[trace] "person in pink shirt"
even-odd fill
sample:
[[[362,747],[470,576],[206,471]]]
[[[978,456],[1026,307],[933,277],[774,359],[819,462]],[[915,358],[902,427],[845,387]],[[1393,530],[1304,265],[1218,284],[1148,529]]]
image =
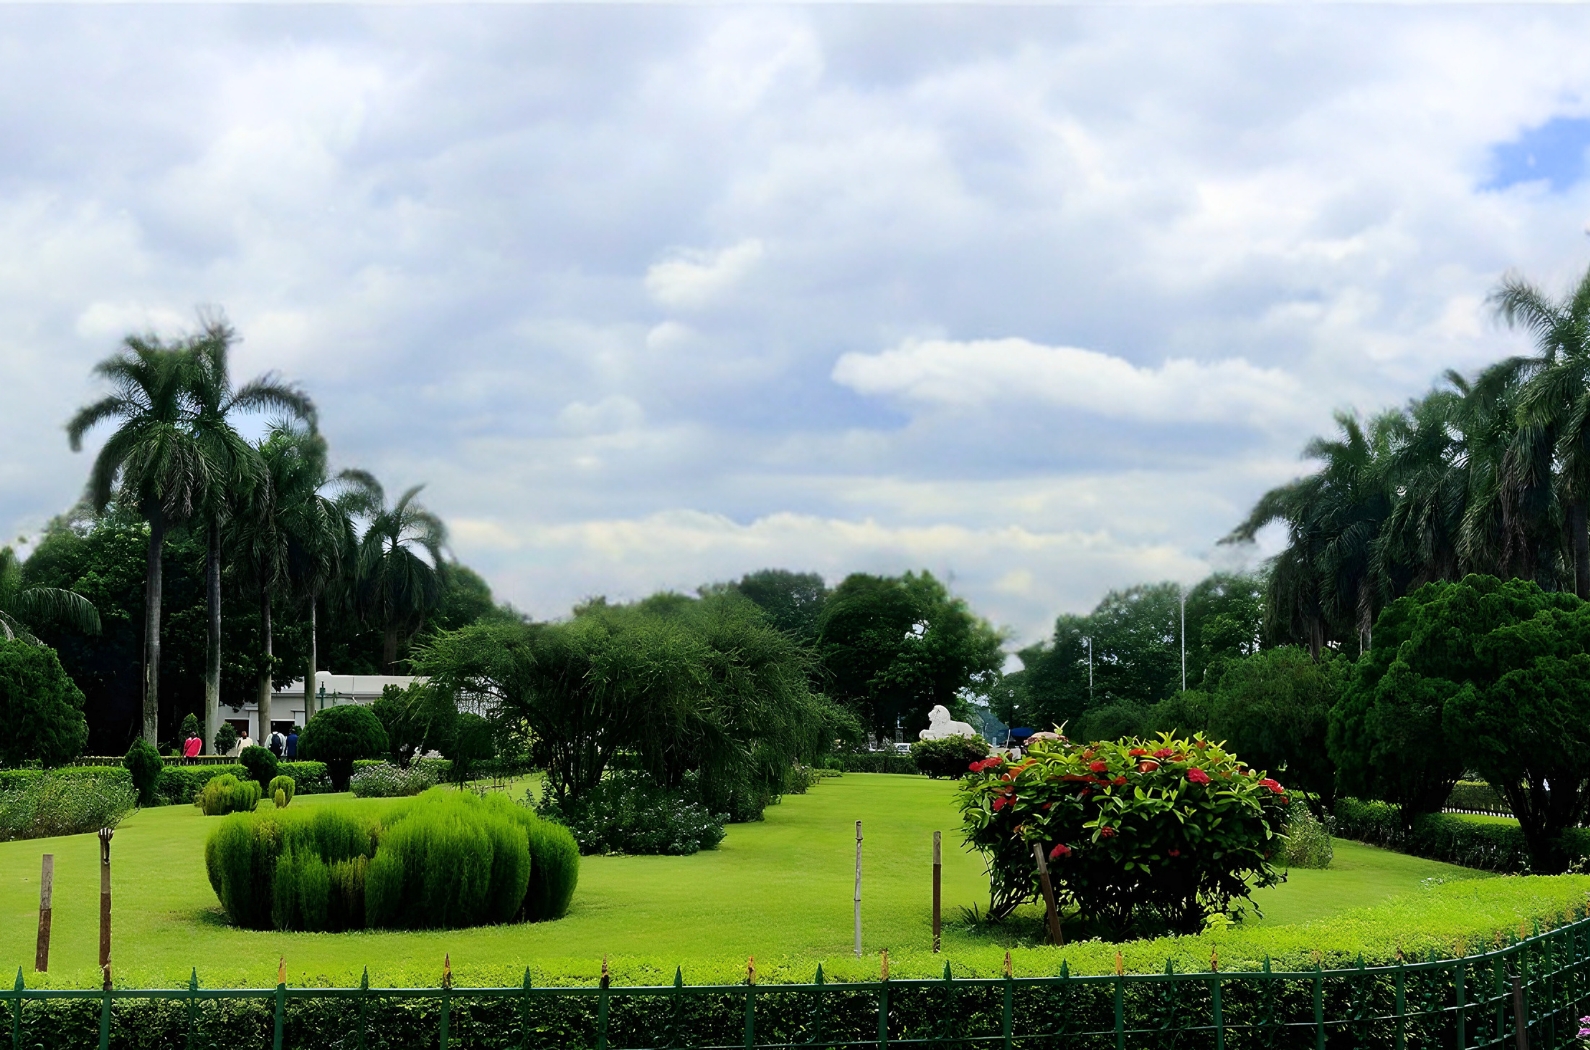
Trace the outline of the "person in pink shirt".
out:
[[[190,760],[198,756],[202,748],[202,740],[196,735],[191,735],[184,742],[183,752],[184,758]]]

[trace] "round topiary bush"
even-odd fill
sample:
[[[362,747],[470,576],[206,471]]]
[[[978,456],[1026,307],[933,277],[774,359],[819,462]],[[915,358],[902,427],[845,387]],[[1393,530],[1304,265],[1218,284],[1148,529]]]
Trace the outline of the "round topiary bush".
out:
[[[209,780],[198,793],[195,803],[206,816],[219,816],[237,812],[252,812],[257,806],[262,796],[261,786],[255,779],[241,780],[233,774],[223,774]]]
[[[953,736],[945,738],[918,741],[911,746],[910,753],[920,771],[931,778],[957,778],[967,775],[971,764],[988,757],[990,748],[981,737]]]
[[[279,760],[276,755],[266,747],[255,745],[243,749],[238,758],[239,763],[245,768],[249,777],[265,788],[278,773]]]
[[[571,834],[497,794],[486,798],[439,788],[376,813],[349,805],[321,807],[308,812],[280,810],[235,814],[221,824],[206,843],[206,867],[212,885],[230,921],[241,926],[262,929],[456,928],[472,925],[559,918],[566,912],[578,878],[578,853]]]
[[[351,704],[322,710],[310,720],[299,739],[299,754],[303,758],[325,763],[335,792],[347,791],[354,761],[379,757],[389,749],[387,735],[380,722],[368,708]]]
[[[291,776],[279,775],[272,778],[266,791],[278,808],[285,808],[291,803],[296,791],[296,782]]]
[[[1082,745],[1063,739],[1037,743],[1019,764],[995,756],[976,764],[958,793],[968,843],[984,852],[992,878],[991,914],[1004,915],[1039,893],[1034,845],[1048,856],[1057,896],[1103,934],[1114,937],[1165,932],[1197,934],[1212,914],[1234,912],[1253,890],[1273,885],[1281,879],[1271,862],[1282,848],[1290,799],[1280,784],[1245,766],[1236,756],[1201,738],[1175,739],[1166,734],[1152,740],[1127,739]]]
[[[157,803],[156,789],[164,763],[156,747],[140,736],[135,738],[123,760],[123,766],[129,771],[142,806],[151,806]]]

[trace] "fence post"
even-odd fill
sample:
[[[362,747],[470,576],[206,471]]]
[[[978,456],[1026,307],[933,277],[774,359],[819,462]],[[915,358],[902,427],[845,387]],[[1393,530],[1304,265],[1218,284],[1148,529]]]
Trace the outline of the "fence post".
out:
[[[186,1050],[193,1050],[196,1026],[197,996],[198,985],[195,966],[190,975],[190,981],[187,1000],[188,1004],[188,1033],[186,1043]]]
[[[1529,1041],[1521,978],[1516,974],[1511,977],[1511,993],[1515,1025],[1517,1050],[1529,1050]]]
[[[36,950],[35,971],[42,973],[47,972],[51,933],[54,854],[44,854],[42,858],[41,872],[39,918]]]
[[[888,1034],[888,1010],[889,988],[887,970],[887,953],[883,957],[883,970],[879,985],[878,1039],[877,1044],[879,1050],[883,1050],[887,1046]]]
[[[285,959],[283,955],[279,960],[278,983],[275,995],[273,1050],[282,1050],[284,1033],[285,1011]]]
[[[520,998],[521,1029],[523,1037],[521,1043],[521,1050],[528,1050],[530,1043],[529,1021],[532,981],[530,969],[526,966],[524,974]]]
[[[1460,956],[1455,962],[1455,1008],[1457,1043],[1457,1050],[1466,1050],[1466,1010],[1464,981],[1465,977],[1465,969],[1464,956]]]
[[[1002,1021],[1003,1050],[1011,1050],[1013,1038],[1013,977],[1010,953],[1008,949],[1005,954],[1004,967],[1004,987]]]
[[[942,871],[941,848],[942,833],[936,830],[933,834],[932,874],[932,914],[933,952],[939,953],[941,945],[941,877]]]
[[[108,1050],[111,1015],[111,975],[110,970],[108,966],[102,969],[103,979],[99,1039],[99,1050]]]
[[[450,953],[444,953],[444,971],[442,981],[439,1046],[439,1050],[447,1050],[449,1042],[450,1028],[450,1003],[452,984],[452,977],[450,963]]]
[[[1313,985],[1313,1001],[1316,1036],[1316,1050],[1326,1050],[1323,999],[1323,977],[1320,965],[1316,961]]]
[[[1121,970],[1121,960],[1118,952],[1117,957],[1117,975],[1114,991],[1114,1012],[1115,1042],[1116,1050],[1124,1050],[1124,974]]]
[[[369,990],[368,969],[366,965],[363,970],[361,981],[359,1003],[359,1024],[357,1042],[357,1050],[365,1050],[367,1026],[367,1017]]]
[[[599,984],[597,1050],[606,1050],[607,1046],[610,978],[607,956],[603,955],[602,970]]]
[[[1395,980],[1395,999],[1396,1031],[1395,1042],[1396,1050],[1405,1050],[1406,1008],[1405,985],[1405,968],[1400,956],[1400,948]]]
[[[754,981],[747,983],[745,994],[744,1033],[744,1045],[747,1050],[752,1050],[755,1045],[755,1012],[754,999],[756,988]]]
[[[1215,975],[1212,979],[1212,1004],[1213,1026],[1215,1030],[1215,1050],[1224,1050],[1225,1046],[1223,1022],[1223,1014],[1221,994],[1221,982],[1217,971],[1212,971]]]
[[[21,1022],[24,986],[22,968],[19,966],[13,992],[14,999],[12,1033],[12,1040],[13,1050],[21,1050]]]

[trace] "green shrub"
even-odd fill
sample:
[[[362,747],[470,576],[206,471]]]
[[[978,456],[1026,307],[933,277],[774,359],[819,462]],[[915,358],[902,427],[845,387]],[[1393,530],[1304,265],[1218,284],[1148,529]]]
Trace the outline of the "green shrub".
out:
[[[54,649],[16,639],[0,638],[0,727],[0,764],[13,765],[36,761],[51,767],[80,756],[88,735],[83,694],[62,667]]]
[[[122,770],[123,776],[63,776],[56,773],[44,773],[18,782],[19,786],[0,792],[0,841],[37,838],[91,832],[103,827],[114,827],[137,806],[136,793]]]
[[[256,781],[264,788],[277,775],[279,761],[276,755],[266,747],[255,745],[243,749],[238,756],[238,762],[246,769],[248,777]]]
[[[390,763],[381,762],[357,770],[351,777],[349,786],[355,796],[362,798],[385,797],[401,797],[417,795],[437,785],[438,781],[435,765],[418,761],[406,769]]]
[[[335,791],[347,791],[355,760],[377,757],[387,751],[387,736],[377,717],[366,707],[351,704],[322,710],[309,721],[299,739],[299,753],[305,758],[325,763]]]
[[[522,907],[529,882],[531,863],[526,829],[513,815],[470,794],[433,789],[396,813],[383,828],[366,877],[366,915],[370,926],[389,928],[453,928],[511,921]]]
[[[784,793],[789,794],[805,794],[820,778],[819,772],[812,767],[797,763],[791,766],[786,775]]]
[[[214,753],[218,755],[227,755],[236,744],[239,738],[235,727],[228,722],[222,722],[219,726],[212,742]]]
[[[130,772],[121,765],[110,766],[65,766],[48,770],[36,769],[0,769],[0,793],[23,788],[42,778],[51,777],[65,780],[94,779],[120,784],[133,789],[133,783]]]
[[[1515,822],[1471,820],[1448,814],[1420,814],[1406,827],[1397,808],[1387,803],[1340,798],[1335,806],[1335,834],[1389,849],[1472,868],[1505,873],[1527,873],[1531,870],[1529,852],[1522,831]],[[1579,828],[1566,831],[1560,841],[1563,852],[1571,861],[1590,857],[1590,829]]]
[[[460,783],[469,779],[472,771],[480,764],[491,761],[496,755],[495,730],[491,723],[480,715],[465,712],[458,715],[455,729],[441,751],[452,762],[451,777]]]
[[[363,927],[363,864],[373,852],[376,826],[373,818],[347,807],[329,806],[302,812],[236,813],[222,821],[206,842],[206,871],[229,921],[238,926],[257,929],[351,929]],[[349,899],[357,884],[358,900]],[[244,786],[259,786],[250,780]]]
[[[292,777],[284,775],[279,775],[271,779],[267,790],[273,801],[278,808],[285,808],[291,803],[296,791],[296,783]]]
[[[917,774],[921,772],[911,754],[889,751],[876,752],[844,752],[832,757],[830,761],[837,761],[837,766],[842,772],[863,773]]]
[[[991,914],[1001,917],[1037,895],[1036,845],[1050,857],[1057,897],[1076,906],[1085,920],[1113,938],[1146,931],[1197,934],[1212,914],[1236,914],[1253,889],[1274,885],[1281,877],[1271,864],[1290,801],[1281,785],[1247,768],[1233,755],[1198,735],[1189,740],[1163,735],[1151,740],[1102,741],[1084,745],[1064,740],[1038,742],[1020,764],[996,756],[976,764],[957,791],[968,842],[984,854],[992,880]]]
[[[1299,799],[1294,801],[1286,826],[1286,841],[1281,855],[1289,867],[1324,869],[1329,867],[1333,859],[1333,848],[1330,829],[1327,824],[1315,817],[1308,805]]]
[[[256,780],[240,780],[237,776],[228,773],[213,778],[206,783],[197,796],[196,803],[206,816],[220,816],[237,812],[252,812],[257,806],[262,796],[260,785]]]
[[[967,774],[970,765],[989,756],[990,750],[986,742],[980,737],[951,736],[947,738],[932,740],[920,740],[912,745],[910,754],[918,770],[931,778],[949,778],[956,779]]]
[[[694,774],[687,775],[684,790],[676,791],[659,787],[648,775],[634,770],[610,773],[595,788],[560,805],[551,794],[551,781],[543,781],[543,794],[538,809],[541,815],[560,822],[571,832],[582,854],[643,854],[688,855],[717,846],[723,840],[727,815],[711,813],[698,799]]]
[[[188,713],[182,720],[179,732],[180,739],[184,741],[192,737],[202,737],[202,726],[196,714]]]
[[[278,763],[278,774],[293,777],[296,787],[295,795],[305,795],[327,793],[333,790],[325,763],[299,760],[283,760]]]
[[[538,819],[528,825],[528,847],[532,863],[530,879],[525,898],[525,918],[532,922],[560,919],[566,914],[578,881],[580,854],[576,839],[567,828],[548,820]]]
[[[1506,816],[1513,816],[1512,810],[1504,796],[1488,783],[1481,781],[1459,781],[1455,785],[1443,808],[1450,810]]]
[[[164,764],[157,749],[141,737],[135,738],[122,763],[131,775],[141,806],[151,806],[157,804],[157,784]]]

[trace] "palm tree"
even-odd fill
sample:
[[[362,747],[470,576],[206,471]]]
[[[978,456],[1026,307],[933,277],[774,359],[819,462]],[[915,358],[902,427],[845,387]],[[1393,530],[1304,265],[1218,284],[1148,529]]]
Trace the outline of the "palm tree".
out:
[[[62,622],[90,634],[98,634],[101,626],[97,610],[88,599],[71,590],[49,587],[27,587],[23,585],[20,560],[11,547],[0,548],[0,640],[20,639],[33,645],[39,642],[27,627],[28,623]]]
[[[229,364],[229,352],[237,336],[222,317],[204,318],[202,331],[188,343],[194,366],[191,386],[194,414],[191,426],[195,437],[216,467],[216,483],[204,495],[202,514],[205,522],[207,543],[206,574],[208,644],[205,683],[204,749],[210,753],[219,723],[221,657],[221,531],[237,504],[261,481],[262,468],[256,450],[236,431],[231,420],[237,413],[274,409],[314,426],[317,411],[307,394],[267,373],[236,389],[232,387]]]
[[[1496,367],[1517,376],[1520,384],[1517,412],[1518,431],[1507,483],[1517,491],[1534,495],[1542,503],[1541,488],[1557,487],[1564,514],[1575,592],[1581,598],[1590,598],[1590,273],[1588,269],[1575,288],[1561,300],[1554,300],[1518,275],[1508,274],[1490,298],[1500,318],[1511,327],[1526,329],[1533,337],[1537,352],[1533,357],[1511,359]]]
[[[189,395],[192,373],[192,356],[183,345],[166,345],[155,336],[127,336],[120,350],[97,365],[94,371],[110,383],[114,392],[79,410],[66,426],[71,449],[81,451],[84,434],[104,421],[120,421],[93,461],[85,500],[97,512],[103,511],[113,497],[137,509],[150,525],[145,587],[144,668],[142,691],[142,734],[149,743],[156,744],[159,730],[159,684],[163,545],[168,528],[190,518],[219,480],[216,469],[192,428],[193,416]]]
[[[410,487],[391,507],[385,505],[384,491],[372,478],[368,478],[368,493],[376,508],[360,541],[357,558],[355,602],[365,620],[383,630],[383,667],[390,669],[397,663],[400,641],[405,642],[423,626],[426,615],[438,605],[441,589],[439,575],[447,533],[443,522],[415,500],[423,486]],[[428,561],[415,552],[417,546],[429,556]]]

